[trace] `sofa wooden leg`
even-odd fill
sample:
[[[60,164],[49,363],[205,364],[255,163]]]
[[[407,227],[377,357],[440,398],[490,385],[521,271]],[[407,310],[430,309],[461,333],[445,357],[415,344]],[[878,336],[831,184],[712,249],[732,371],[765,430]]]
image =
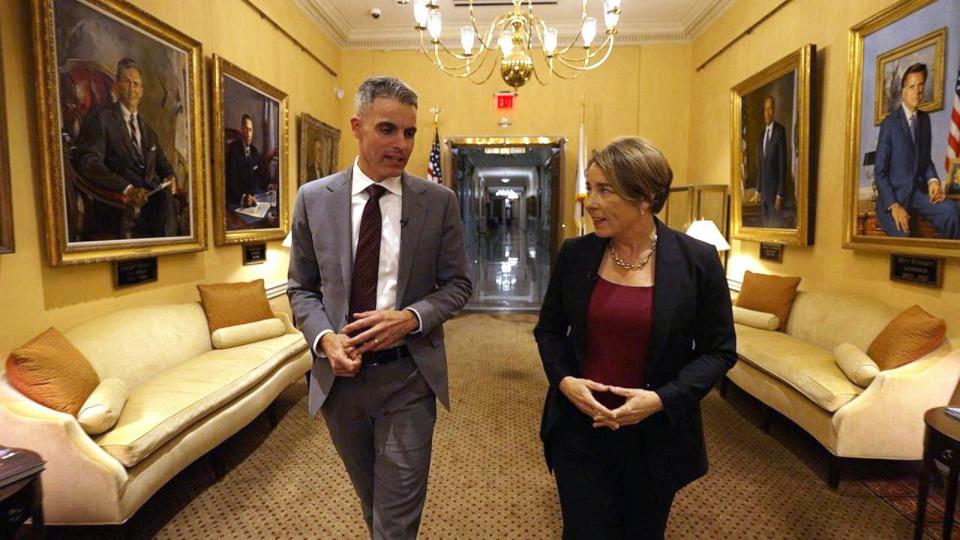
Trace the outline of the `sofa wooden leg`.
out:
[[[775,414],[773,408],[768,406],[764,406],[764,409],[762,421],[762,431],[765,433],[769,433],[774,420]]]
[[[271,428],[276,428],[279,423],[280,419],[280,413],[277,406],[276,406],[275,402],[271,402],[271,404],[267,407],[266,411],[268,420]]]
[[[211,467],[215,480],[219,481],[226,475],[226,453],[222,445],[219,445],[210,451],[209,456]]]
[[[834,490],[838,488],[841,474],[842,462],[842,458],[832,454],[830,456],[828,474],[828,486]]]

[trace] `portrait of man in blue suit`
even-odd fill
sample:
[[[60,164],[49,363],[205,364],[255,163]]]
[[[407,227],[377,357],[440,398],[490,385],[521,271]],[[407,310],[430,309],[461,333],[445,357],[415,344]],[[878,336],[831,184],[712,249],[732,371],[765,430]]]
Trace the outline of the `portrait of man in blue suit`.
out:
[[[930,222],[941,238],[960,239],[960,209],[954,200],[947,199],[931,157],[931,125],[929,115],[918,109],[927,79],[928,71],[925,64],[915,63],[907,68],[901,80],[901,106],[885,118],[881,123],[875,158],[875,175],[877,191],[876,213],[880,226],[890,236],[907,237],[911,235],[911,216],[918,214]]]

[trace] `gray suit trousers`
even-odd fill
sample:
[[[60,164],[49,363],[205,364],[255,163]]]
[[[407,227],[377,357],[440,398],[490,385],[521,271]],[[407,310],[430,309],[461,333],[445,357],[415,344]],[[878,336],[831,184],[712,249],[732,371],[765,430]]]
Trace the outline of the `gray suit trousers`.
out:
[[[355,378],[338,377],[321,409],[335,446],[345,465],[361,504],[362,514],[373,539],[416,539],[426,494],[436,410],[436,396],[411,359],[407,358],[381,365],[363,366]]]

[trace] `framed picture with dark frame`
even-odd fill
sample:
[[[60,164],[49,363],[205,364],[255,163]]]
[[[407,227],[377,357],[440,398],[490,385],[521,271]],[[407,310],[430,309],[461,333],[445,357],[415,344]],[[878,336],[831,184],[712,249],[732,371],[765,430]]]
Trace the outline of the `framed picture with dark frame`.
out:
[[[325,177],[337,171],[340,135],[340,130],[321,121],[306,113],[300,114],[299,169],[298,187],[310,181]]]
[[[199,42],[126,2],[115,0],[37,0],[33,2],[34,73],[36,78],[46,251],[52,266],[139,258],[205,249],[203,104],[202,95],[202,50]]]
[[[960,81],[960,3],[955,0],[911,0],[896,3],[851,28],[849,33],[847,138],[843,217],[843,248],[858,250],[892,252],[907,255],[960,257],[960,181],[952,155],[948,152],[953,96]]]
[[[0,98],[0,254],[13,253],[15,249],[13,209],[10,175],[9,154],[9,142],[4,105],[4,100]],[[4,91],[2,54],[0,54],[0,96]]]
[[[213,196],[215,243],[221,245],[285,239],[288,229],[288,98],[287,94],[218,55],[213,56],[213,126],[214,184]]]
[[[731,176],[732,238],[772,242],[796,245],[810,244],[809,209],[809,174],[811,169],[810,134],[811,80],[816,54],[816,45],[809,44],[790,54],[735,86],[731,91]]]

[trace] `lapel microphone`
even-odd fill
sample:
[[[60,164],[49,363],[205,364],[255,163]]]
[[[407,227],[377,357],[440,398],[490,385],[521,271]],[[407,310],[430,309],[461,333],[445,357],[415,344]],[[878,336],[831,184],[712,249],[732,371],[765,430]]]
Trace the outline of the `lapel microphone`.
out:
[[[400,223],[401,227],[402,228],[406,226],[410,218],[404,217],[400,219]]]

